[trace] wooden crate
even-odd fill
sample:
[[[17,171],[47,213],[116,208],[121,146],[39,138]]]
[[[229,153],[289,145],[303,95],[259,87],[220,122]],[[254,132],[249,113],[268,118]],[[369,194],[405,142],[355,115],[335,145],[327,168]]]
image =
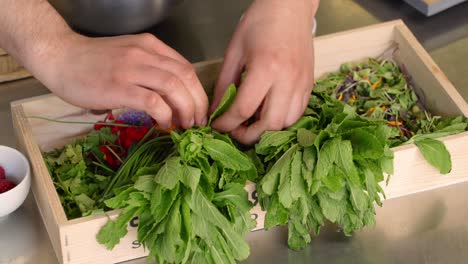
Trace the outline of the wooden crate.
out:
[[[14,125],[19,145],[29,157],[34,173],[32,187],[41,215],[60,263],[113,263],[146,256],[146,252],[136,239],[137,218],[128,224],[129,233],[114,250],[109,251],[96,242],[95,236],[102,225],[106,224],[108,217],[115,218],[120,211],[109,211],[106,216],[90,216],[72,220],[67,219],[41,155],[41,151],[46,151],[63,145],[90,130],[91,125],[70,125],[53,123],[36,119],[28,119],[28,116],[37,115],[67,120],[76,120],[97,121],[103,117],[91,114],[87,111],[73,106],[52,95],[48,95],[15,102],[11,106]],[[444,116],[468,115],[468,105],[407,28],[400,20],[316,38],[315,43],[316,60],[315,69],[315,76],[321,76],[325,73],[338,70],[341,63],[362,60],[368,57],[378,57],[393,47],[396,47],[392,55],[399,64],[404,66],[410,75],[419,95],[425,98],[428,107],[432,112]],[[395,158],[395,172],[388,186],[383,186],[389,199],[462,182],[468,180],[468,153],[465,148],[468,144],[468,133],[442,138],[452,155],[453,169],[449,175],[443,176],[425,162],[422,156],[414,145],[410,145],[394,148]],[[211,88],[219,72],[221,60],[216,60],[195,64],[199,76],[205,88]],[[263,227],[264,214],[257,205],[251,212],[258,221],[257,229]],[[246,187],[250,194],[250,198],[254,196],[255,185],[251,184]]]
[[[31,77],[31,74],[28,72],[21,66],[10,56],[2,49],[0,49],[0,83],[10,81],[26,78]]]

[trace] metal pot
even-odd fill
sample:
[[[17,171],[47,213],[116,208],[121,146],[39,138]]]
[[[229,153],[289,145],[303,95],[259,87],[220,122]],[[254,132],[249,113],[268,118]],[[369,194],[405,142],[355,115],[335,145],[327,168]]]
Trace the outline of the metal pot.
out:
[[[165,18],[173,8],[184,0],[48,0],[64,18],[70,26],[82,31],[106,35],[115,35],[135,33],[150,27],[156,24]]]

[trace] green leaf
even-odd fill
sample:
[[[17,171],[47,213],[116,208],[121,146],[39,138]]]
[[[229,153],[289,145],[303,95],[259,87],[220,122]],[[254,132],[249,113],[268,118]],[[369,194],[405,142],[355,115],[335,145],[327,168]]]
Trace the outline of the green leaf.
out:
[[[81,212],[84,213],[88,211],[92,211],[95,207],[95,205],[96,201],[90,198],[90,197],[83,193],[80,194],[76,196],[75,197],[75,201],[80,209]]]
[[[289,215],[289,211],[280,203],[277,194],[274,194],[268,203],[265,217],[264,224],[265,229],[268,229],[277,225],[283,225],[287,223]]]
[[[351,183],[350,185],[349,183],[350,199],[352,204],[356,211],[365,211],[368,205],[368,199],[363,191],[360,187],[358,187]]]
[[[385,146],[385,152],[384,156],[380,159],[380,165],[382,169],[382,171],[389,175],[393,175],[394,171],[393,162],[394,158],[394,154],[392,150],[387,146]]]
[[[297,133],[290,131],[267,131],[262,134],[260,141],[255,145],[256,152],[259,154],[263,155],[267,155],[270,153],[271,149],[277,147],[281,146],[290,142],[295,135]]]
[[[138,210],[138,208],[132,207],[126,207],[119,215],[115,221],[110,220],[101,228],[96,237],[98,242],[104,245],[108,249],[113,249],[127,233],[127,226],[130,220],[134,217]]]
[[[298,142],[302,147],[306,147],[313,146],[315,139],[317,136],[317,135],[309,130],[303,128],[299,128],[297,131],[297,138]]]
[[[233,102],[236,96],[237,90],[236,91],[236,86],[232,83],[227,89],[215,111],[213,112],[209,119],[208,126],[211,126],[211,123],[217,118],[227,111]]]
[[[160,250],[158,250],[159,253],[165,255],[164,259],[170,263],[179,262],[181,261],[176,261],[177,257],[176,248],[182,245],[184,243],[180,237],[181,227],[180,205],[181,203],[179,198],[175,203],[170,213],[167,217],[168,220],[166,225],[164,228],[164,232],[162,235],[162,239],[160,244]]]
[[[137,180],[134,185],[134,187],[135,189],[149,193],[152,193],[155,187],[155,180],[154,182],[155,175],[146,175],[142,176],[139,176]]]
[[[289,208],[292,204],[294,202],[294,198],[292,193],[291,192],[292,188],[291,183],[291,167],[292,159],[289,159],[283,167],[282,167],[279,180],[278,194],[279,200],[281,203],[285,208]]]
[[[445,174],[450,173],[451,169],[452,169],[451,156],[444,144],[445,143],[429,138],[421,140],[417,140],[415,143],[423,155],[427,162],[439,170],[441,174]]]
[[[180,176],[180,180],[185,186],[189,188],[194,192],[196,189],[200,180],[201,170],[192,166],[184,165],[182,169],[182,172]]]
[[[288,245],[291,249],[295,250],[299,250],[305,247],[311,240],[309,229],[304,220],[301,216],[304,212],[308,210],[308,207],[302,198],[295,203],[291,209],[291,218],[288,223]]]
[[[158,172],[155,177],[155,182],[160,184],[166,188],[169,189],[173,189],[178,182],[182,173],[182,166],[180,162],[180,157],[171,157],[166,160],[164,164]]]
[[[297,150],[293,157],[291,164],[291,175],[290,173],[291,183],[290,190],[293,201],[296,201],[299,197],[303,196],[305,197],[307,196],[306,191],[308,188],[306,188],[302,173],[302,152],[303,151]]]
[[[198,189],[193,193],[193,194],[189,204],[192,211],[197,212],[203,215],[203,217],[213,224],[220,228],[224,229],[228,229],[232,228],[230,223],[225,216],[221,214],[216,206],[214,206],[212,202],[208,200],[204,194]]]
[[[297,150],[297,145],[294,145],[283,154],[280,159],[278,159],[272,167],[266,174],[260,182],[260,185],[263,191],[264,192],[269,195],[272,195],[274,191],[278,188],[280,176],[281,172],[285,166],[289,166],[293,153]]]
[[[127,202],[128,206],[132,206],[138,208],[142,208],[146,207],[147,204],[148,206],[150,196],[149,195],[148,193],[140,192],[133,192],[129,194],[129,199]]]
[[[368,195],[373,199],[376,200],[378,205],[381,206],[381,204],[380,199],[378,195],[378,191],[376,185],[376,177],[371,169],[367,167],[366,166],[363,170],[365,178],[365,182]]]
[[[248,194],[244,188],[243,184],[235,183],[229,183],[225,185],[223,192],[215,193],[212,202],[216,205],[225,206],[229,204],[233,205],[239,209],[244,212],[248,212],[253,207],[251,202],[248,199]]]
[[[258,174],[258,176],[264,175],[265,173],[265,166],[255,151],[256,150],[252,148],[247,151],[244,152],[251,160],[255,166],[256,170],[256,174]],[[252,181],[256,179],[250,179],[250,178],[248,179]]]
[[[127,187],[127,189],[119,193],[118,195],[104,201],[105,205],[110,208],[115,209],[121,208],[125,206],[127,201],[129,198],[130,193],[134,192],[136,190],[132,187]]]
[[[303,129],[311,130],[312,129],[316,129],[316,128],[318,124],[318,120],[316,117],[308,116],[304,116],[301,118],[294,124],[288,128],[288,131],[295,131],[302,128]],[[309,107],[308,110],[313,112]],[[304,113],[305,115],[308,113]]]
[[[235,232],[230,222],[220,212],[204,195],[198,190],[192,195],[192,199],[190,201],[190,207],[194,212],[198,212],[203,216],[205,220],[203,220],[218,226],[224,237],[227,243],[232,250],[234,258],[238,260],[243,260],[247,258],[250,252],[249,246],[245,241],[239,234]]]
[[[352,145],[354,159],[378,159],[383,156],[384,152],[384,147],[377,137],[373,134],[369,133],[366,129],[358,128],[360,129],[355,129],[345,136],[343,137],[350,140]]]
[[[336,163],[341,169],[346,174],[347,178],[355,184],[359,184],[360,183],[359,176],[354,163],[353,160],[354,156],[353,155],[353,149],[351,144],[350,141],[346,140],[342,140],[337,146],[336,151],[337,151],[336,158]]]
[[[253,165],[249,158],[233,146],[223,141],[216,139],[205,139],[203,144],[203,148],[207,151],[208,155],[214,160],[217,161],[223,165],[223,167],[232,169],[238,171],[245,171],[250,169]]]
[[[342,213],[343,215],[342,208],[342,201],[338,201],[331,198],[329,196],[322,192],[318,192],[317,194],[319,201],[320,206],[322,210],[323,215],[330,221],[335,223],[339,218],[340,220]]]
[[[305,147],[303,150],[303,161],[307,169],[307,170],[311,171],[314,169],[317,157],[317,153],[315,148],[311,147]]]
[[[321,179],[327,176],[329,172],[337,158],[338,148],[340,144],[341,140],[338,138],[333,138],[335,139],[325,141],[322,148],[320,150],[318,154],[318,158],[314,174],[317,179]]]
[[[161,185],[157,185],[151,197],[150,204],[150,210],[153,215],[155,223],[161,222],[167,215],[170,209],[177,198],[180,194],[179,185],[178,183],[175,188],[171,190],[164,189]]]
[[[333,169],[331,169],[328,175],[322,179],[322,181],[326,187],[330,189],[332,192],[336,192],[342,189],[342,188],[344,184],[344,180],[346,176],[341,169],[333,165]]]

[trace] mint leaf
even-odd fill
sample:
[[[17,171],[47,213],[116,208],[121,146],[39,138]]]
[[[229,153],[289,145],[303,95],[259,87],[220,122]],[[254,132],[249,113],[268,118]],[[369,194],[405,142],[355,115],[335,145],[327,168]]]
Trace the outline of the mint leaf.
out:
[[[266,213],[264,222],[264,226],[267,230],[277,225],[282,225],[286,224],[288,220],[289,214],[288,210],[279,202],[279,198],[276,194],[272,196],[266,208]]]
[[[439,170],[441,174],[446,174],[450,172],[452,168],[451,158],[450,154],[443,143],[433,139],[428,138],[424,139],[415,141],[416,146],[417,146],[423,155],[427,162]]]
[[[169,189],[173,189],[177,183],[178,183],[183,170],[182,166],[180,163],[180,158],[178,157],[172,157],[168,159],[167,159],[164,164],[158,172],[154,178],[155,182],[160,184],[166,188]]]
[[[302,175],[302,151],[297,150],[293,158],[291,164],[291,175],[290,173],[291,182],[290,191],[293,201],[295,201],[301,197],[302,196],[307,196],[307,189],[305,185],[304,179],[304,175]]]
[[[339,145],[341,141],[339,138],[334,138],[336,139],[329,140],[324,143],[318,154],[318,158],[314,173],[315,177],[319,179],[321,179],[327,176],[329,172],[337,158],[337,152]]]
[[[262,134],[260,141],[256,144],[255,149],[258,154],[265,155],[269,154],[271,149],[273,149],[276,147],[281,146],[286,144],[292,140],[296,133],[295,133],[291,131],[267,131]]]
[[[274,191],[278,188],[280,177],[280,175],[283,169],[283,167],[289,166],[290,162],[290,160],[292,157],[297,148],[297,145],[294,145],[294,146],[287,150],[281,157],[272,167],[263,178],[260,183],[260,186],[263,191],[264,192],[269,195],[273,194]]]
[[[200,180],[201,170],[197,168],[190,166],[186,165],[184,166],[183,167],[182,172],[180,177],[180,181],[187,187],[189,187],[193,193],[196,189]]]
[[[141,191],[148,193],[150,193],[154,190],[155,186],[155,180],[154,182],[155,175],[145,175],[143,176],[139,176],[137,180],[134,185],[134,188]]]
[[[231,84],[226,91],[221,100],[218,106],[214,112],[212,114],[209,119],[208,126],[211,126],[211,123],[217,118],[227,111],[230,106],[233,102],[235,98],[237,93],[236,88],[234,84]]]
[[[223,141],[216,139],[205,139],[203,144],[203,148],[207,151],[208,155],[214,160],[222,164],[225,168],[229,168],[238,171],[245,171],[250,169],[253,165],[247,156],[241,152],[233,146]]]
[[[303,128],[299,128],[297,131],[297,138],[298,142],[302,147],[306,147],[313,146],[313,145],[317,136],[316,134],[308,130]]]
[[[132,207],[127,207],[121,212],[115,221],[109,221],[98,233],[96,238],[98,242],[106,246],[107,249],[113,249],[127,233],[127,226],[130,220],[134,217],[138,210],[138,208]]]
[[[248,199],[248,193],[245,191],[244,186],[238,183],[229,183],[225,185],[225,186],[223,191],[215,194],[213,198],[212,202],[217,205],[225,206],[229,204],[234,206],[238,208],[242,211],[247,212],[253,207],[251,203]]]
[[[347,176],[347,178],[355,184],[359,184],[360,181],[359,176],[353,161],[354,156],[353,155],[353,149],[349,140],[343,140],[337,145],[336,152],[337,150],[336,159],[336,163]]]
[[[379,139],[373,134],[369,133],[366,129],[359,128],[353,130],[344,136],[345,139],[349,139],[351,142],[353,150],[353,155],[354,159],[365,159],[369,158],[374,159],[378,159],[383,156],[384,150],[384,142],[379,141]]]

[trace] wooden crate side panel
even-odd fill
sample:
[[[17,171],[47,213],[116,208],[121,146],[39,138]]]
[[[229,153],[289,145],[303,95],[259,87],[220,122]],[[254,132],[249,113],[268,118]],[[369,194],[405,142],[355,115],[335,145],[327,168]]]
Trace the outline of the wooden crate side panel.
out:
[[[426,107],[435,114],[447,117],[451,117],[461,115],[468,116],[468,104],[463,98],[430,56],[419,43],[414,36],[405,25],[399,25],[395,34],[395,38],[398,44],[398,50],[394,55],[396,59],[406,69],[415,85],[415,89]]]
[[[96,235],[104,224],[110,219],[115,219],[121,210],[108,211],[105,216],[92,216],[71,220],[65,225],[61,227],[61,235],[64,263],[71,264],[81,264],[93,262],[97,264],[114,263],[133,259],[147,256],[148,254],[137,240],[137,232],[138,220],[134,219],[127,226],[128,233],[114,249],[110,251],[96,241]],[[249,199],[257,205],[251,210],[251,216],[257,220],[257,227],[251,231],[263,229],[263,225],[265,216],[265,212],[261,210],[256,199],[254,183],[248,183],[245,188],[248,191]]]
[[[194,67],[202,85],[206,91],[209,97],[211,98],[213,91],[215,85],[221,69],[221,67],[223,60],[221,59],[216,59],[214,60],[207,61],[196,63],[195,62]]]
[[[395,198],[420,192],[435,189],[462,182],[468,181],[468,132],[467,132],[439,139],[444,142],[448,150],[451,154],[452,164],[452,170],[449,174],[443,175],[436,169],[427,163],[417,147],[413,144],[392,149],[395,153],[394,164],[394,174],[390,179],[388,187],[382,182],[382,186],[386,194],[388,199]]]
[[[317,79],[327,73],[337,71],[342,63],[347,62],[360,61],[370,57],[379,57],[389,50],[395,45],[394,40],[394,33],[396,25],[402,24],[400,20],[390,22],[348,31],[315,38],[314,42],[315,56],[315,70],[314,74]]]
[[[65,264],[82,264],[91,263],[100,264],[115,263],[147,256],[143,246],[136,240],[137,236],[136,220],[129,223],[128,229],[128,233],[113,250],[108,250],[96,241],[96,235],[100,229],[109,219],[106,215],[89,221],[83,221],[77,224],[68,225],[61,227],[63,255]],[[118,211],[110,213],[110,219],[116,219]]]
[[[103,119],[106,114],[96,115],[93,114],[89,111],[72,105],[55,96],[52,95],[48,96],[39,97],[38,100],[32,100],[28,102],[23,102],[22,104],[26,116],[29,117],[36,116],[69,121],[78,121],[95,122]],[[73,124],[57,123],[39,119],[32,118],[28,118],[28,121],[31,127],[33,136],[41,151],[49,151],[62,146],[73,141],[73,139],[88,132],[92,128],[92,124]]]
[[[41,153],[31,134],[31,128],[29,127],[22,108],[20,104],[16,106],[12,107],[12,113],[13,125],[18,142],[18,146],[27,156],[30,162],[32,169],[32,190],[42,218],[45,225],[54,249],[58,258],[61,259],[61,250],[59,230],[59,225],[65,222],[66,218],[63,210],[45,164],[42,158]]]

